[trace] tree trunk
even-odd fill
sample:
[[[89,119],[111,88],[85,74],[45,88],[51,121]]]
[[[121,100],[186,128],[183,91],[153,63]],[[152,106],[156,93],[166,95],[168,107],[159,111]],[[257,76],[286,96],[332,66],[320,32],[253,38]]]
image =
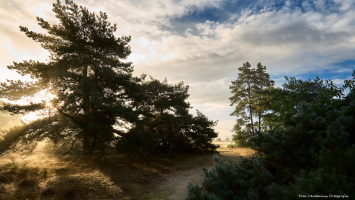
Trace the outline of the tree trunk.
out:
[[[87,116],[89,114],[90,110],[90,103],[88,87],[87,82],[88,71],[88,67],[86,66],[84,66],[83,72],[82,87],[83,103],[83,111],[85,116]]]
[[[93,149],[91,145],[92,142],[90,134],[89,135],[88,131],[84,131],[83,136],[83,154],[87,156],[92,156],[93,152]]]
[[[261,114],[259,111],[259,117],[258,115],[259,119],[258,124],[259,131],[261,131],[261,117],[262,119]]]
[[[252,133],[254,133],[254,127],[253,120],[253,116],[251,107],[250,106],[250,111],[251,125]]]
[[[253,134],[254,132],[254,128],[253,119],[252,104],[251,106],[252,102],[251,104],[252,99],[251,101],[252,95],[251,86],[249,82],[248,88],[249,86],[248,90],[249,88],[249,111],[251,122],[251,128]]]
[[[90,117],[90,97],[87,80],[88,76],[88,66],[84,66],[83,72],[82,87],[83,103],[83,107],[84,117],[86,118]],[[86,121],[83,125],[82,130],[83,128],[83,151],[84,155],[91,156],[93,152],[93,145],[95,141],[93,141],[93,138],[92,131],[89,130],[90,119],[83,119]]]

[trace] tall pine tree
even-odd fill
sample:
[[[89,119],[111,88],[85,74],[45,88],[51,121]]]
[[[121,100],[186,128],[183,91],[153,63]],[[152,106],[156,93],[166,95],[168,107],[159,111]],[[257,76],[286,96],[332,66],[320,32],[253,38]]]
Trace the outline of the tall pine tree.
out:
[[[255,111],[254,112],[255,103],[254,99],[255,69],[251,68],[250,62],[245,62],[242,67],[238,68],[239,71],[237,80],[233,81],[230,87],[231,91],[234,95],[230,98],[231,106],[236,105],[234,112],[230,115],[238,116],[240,117],[237,121],[235,128],[236,131],[239,131],[244,126],[252,132],[254,132],[254,123],[253,119]]]
[[[0,93],[2,98],[14,100],[28,96],[34,96],[37,92],[46,90],[56,96],[51,102],[55,110],[53,114],[44,119],[32,123],[33,128],[19,135],[18,140],[22,138],[38,139],[48,137],[55,141],[59,141],[66,138],[82,141],[84,153],[90,155],[97,150],[102,150],[108,142],[118,137],[122,133],[112,127],[117,121],[134,122],[137,118],[137,114],[130,105],[136,97],[136,81],[132,77],[133,68],[130,63],[122,61],[132,52],[128,44],[130,37],[116,37],[114,34],[117,28],[116,24],[112,25],[107,19],[106,13],[97,14],[89,12],[87,8],[77,5],[71,0],[65,0],[64,5],[58,0],[53,6],[53,12],[60,23],[52,25],[42,18],[37,17],[38,24],[43,28],[46,33],[39,33],[31,31],[26,27],[20,26],[20,30],[33,40],[40,43],[42,47],[50,52],[50,56],[47,62],[25,61],[8,66],[9,69],[15,70],[22,75],[29,75],[37,82],[10,81],[1,84]],[[37,110],[46,109],[46,102],[23,105],[10,104],[3,106],[5,110],[16,113],[25,113]]]
[[[270,75],[266,71],[266,66],[264,66],[260,63],[258,63],[257,68],[251,68],[250,62],[245,62],[243,66],[239,68],[238,78],[234,81],[232,81],[232,85],[230,86],[231,92],[233,95],[230,99],[231,103],[231,107],[235,105],[235,110],[231,115],[239,117],[235,126],[234,129],[236,133],[234,140],[237,140],[240,145],[245,145],[246,141],[250,134],[254,133],[257,127],[259,131],[261,130],[264,117],[268,107],[269,101],[268,94],[266,91],[274,85],[274,81],[270,80]]]
[[[261,131],[262,129],[262,125],[264,121],[268,114],[266,113],[270,106],[271,99],[269,90],[273,88],[274,82],[273,80],[270,80],[270,76],[266,71],[266,66],[264,66],[259,62],[255,71],[255,76],[254,80],[255,80],[254,88],[255,94],[255,117],[256,115],[258,121],[257,122],[258,130]]]

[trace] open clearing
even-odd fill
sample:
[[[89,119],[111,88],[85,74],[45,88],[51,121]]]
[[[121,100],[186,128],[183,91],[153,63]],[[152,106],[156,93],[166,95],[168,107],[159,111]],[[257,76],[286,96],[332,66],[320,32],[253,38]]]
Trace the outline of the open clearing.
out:
[[[113,156],[103,160],[95,160],[74,155],[64,156],[58,156],[52,149],[51,145],[39,144],[31,156],[24,153],[7,154],[0,157],[0,200],[4,199],[8,200],[17,199],[155,199],[170,199],[175,200],[186,199],[187,193],[187,186],[190,182],[194,184],[202,184],[204,177],[203,168],[212,169],[214,164],[213,159],[213,154],[179,155],[171,159],[164,156],[158,156],[132,159],[122,155]],[[218,149],[220,157],[226,160],[230,159],[236,162],[240,159],[239,156],[247,157],[253,154],[254,150],[243,148],[230,149],[225,147],[228,143],[222,145]]]

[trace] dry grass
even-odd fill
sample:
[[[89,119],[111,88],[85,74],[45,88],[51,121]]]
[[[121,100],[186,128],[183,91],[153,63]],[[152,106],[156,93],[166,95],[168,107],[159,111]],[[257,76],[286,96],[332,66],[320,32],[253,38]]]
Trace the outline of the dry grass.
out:
[[[123,155],[110,156],[103,160],[96,159],[73,155],[63,156],[62,155],[56,156],[46,144],[40,144],[31,155],[24,153],[9,153],[0,157],[0,200],[25,199],[136,199],[152,190],[155,184],[164,179],[165,174],[177,171],[173,166],[173,161],[164,156],[155,156],[136,159],[133,160]]]
[[[58,156],[54,154],[50,145],[40,144],[31,155],[24,153],[9,153],[0,157],[0,200],[35,199],[88,199],[139,199],[145,196],[157,187],[157,185],[165,180],[168,175],[176,172],[198,168],[205,166],[213,166],[213,154],[205,154],[179,155],[172,159],[162,155],[141,158],[133,160],[123,155],[117,155],[108,157],[104,160],[100,160],[73,155],[63,156]],[[235,151],[233,155],[233,149],[219,148],[223,157],[235,157]],[[248,155],[252,153],[250,150],[239,151],[240,156]]]
[[[233,148],[222,147],[217,149],[218,153],[219,151],[219,155],[223,160],[227,161],[231,160],[233,162],[239,162],[241,158],[242,157],[246,158],[251,156],[255,154],[256,152],[253,150],[249,148]]]

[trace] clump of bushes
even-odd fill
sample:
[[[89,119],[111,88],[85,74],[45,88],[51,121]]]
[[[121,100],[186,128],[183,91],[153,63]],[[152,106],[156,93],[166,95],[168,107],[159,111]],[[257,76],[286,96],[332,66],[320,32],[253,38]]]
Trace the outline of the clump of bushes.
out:
[[[228,143],[227,148],[235,148],[239,146],[236,144],[229,144]]]
[[[196,115],[189,114],[190,105],[187,101],[188,95],[188,87],[181,82],[177,84],[169,84],[166,79],[161,81],[151,78],[150,80],[142,81],[142,85],[146,99],[137,107],[142,111],[141,120],[137,123],[122,137],[120,137],[116,144],[117,151],[134,155],[145,155],[151,153],[166,153],[169,155],[173,155],[181,153],[212,152],[218,147],[212,144],[213,139],[217,137],[217,134],[213,128],[218,122],[208,119],[204,114],[197,110]]]

